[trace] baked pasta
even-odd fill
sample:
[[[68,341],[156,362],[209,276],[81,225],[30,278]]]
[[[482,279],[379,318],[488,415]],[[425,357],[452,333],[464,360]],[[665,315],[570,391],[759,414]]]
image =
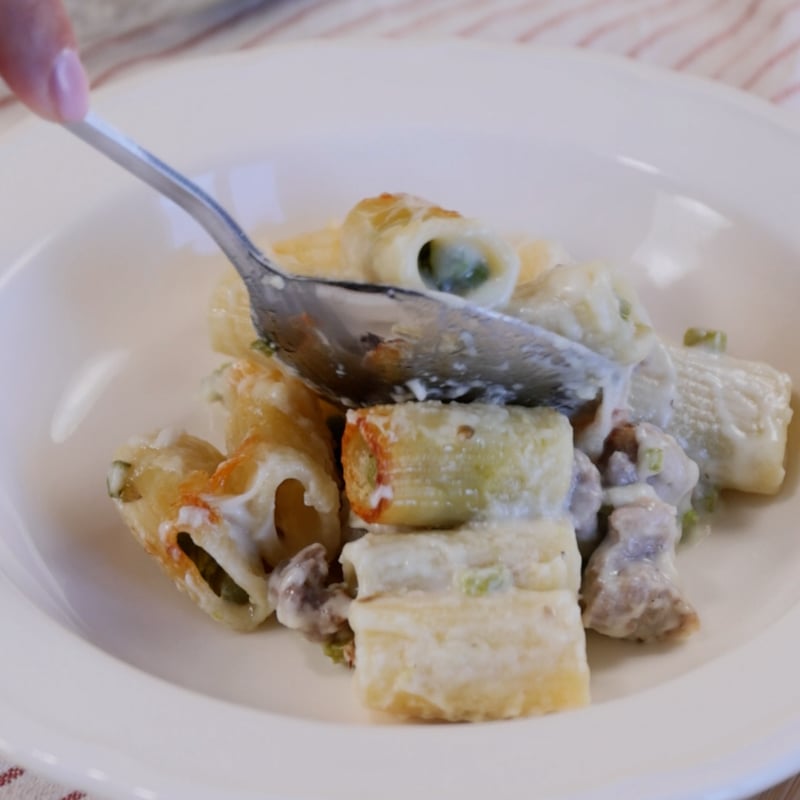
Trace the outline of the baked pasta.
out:
[[[516,251],[501,237],[478,221],[464,218],[457,212],[444,209],[420,198],[404,194],[384,194],[361,201],[351,210],[343,222],[341,233],[342,258],[367,282],[452,293],[484,306],[500,306],[508,301],[518,278],[520,263]]]
[[[528,519],[478,524],[450,531],[370,534],[345,546],[342,557],[346,575],[358,586],[358,597],[350,606],[349,621],[355,636],[357,692],[368,707],[404,716],[455,721],[503,718],[583,706],[589,701],[589,672],[577,595],[580,579],[580,561],[573,528],[568,520]]]
[[[702,623],[677,574],[676,550],[690,533],[705,528],[720,489],[775,494],[783,482],[791,392],[790,377],[772,367],[727,356],[722,332],[692,328],[680,346],[659,338],[634,290],[606,264],[574,262],[559,246],[542,239],[508,240],[482,223],[412,195],[385,194],[362,200],[337,224],[274,244],[271,253],[286,271],[450,293],[542,326],[604,355],[618,367],[614,382],[599,383],[597,397],[569,418],[554,409],[419,401],[341,410],[326,404],[286,371],[252,327],[247,290],[233,270],[222,275],[211,300],[209,323],[212,348],[233,359],[207,381],[208,396],[225,410],[225,442],[219,449],[201,438],[169,429],[131,440],[117,451],[108,473],[108,491],[135,537],[183,591],[211,617],[238,630],[253,630],[270,616],[321,646],[333,660],[353,667],[356,692],[366,707],[404,717],[470,722],[546,713],[588,704],[590,695],[585,629],[613,638],[675,643],[688,639]]]
[[[481,404],[451,405],[430,401],[348,410],[342,444],[342,463],[349,506],[365,522],[394,525],[446,527],[478,518],[485,519],[519,516],[541,517],[562,511],[572,481],[572,430],[566,417],[552,409],[504,407]]]
[[[201,439],[168,429],[147,437],[133,439],[117,450],[108,475],[109,493],[134,535],[168,575],[209,615],[237,629],[253,629],[274,611],[269,599],[268,574],[282,561],[318,541],[332,558],[338,553],[341,533],[338,477],[334,467],[330,435],[315,397],[297,380],[273,366],[241,360],[223,368],[214,379],[215,396],[226,409],[226,456]]]
[[[792,410],[790,405],[792,388],[790,377],[767,364],[737,359],[718,350],[695,346],[668,346],[667,351],[673,369],[669,417],[663,422],[664,429],[675,436],[685,451],[700,467],[707,481],[719,489],[731,489],[762,494],[775,494],[781,487],[785,473],[784,456]],[[661,404],[657,396],[663,392],[661,381],[642,369],[634,372],[629,399],[631,414],[636,419],[649,420]]]

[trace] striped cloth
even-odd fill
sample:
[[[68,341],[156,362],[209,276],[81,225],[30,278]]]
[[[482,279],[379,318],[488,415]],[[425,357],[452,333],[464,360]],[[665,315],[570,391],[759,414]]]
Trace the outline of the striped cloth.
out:
[[[783,106],[800,110],[800,0],[271,0],[163,0],[143,0],[127,4],[119,0],[71,0],[83,56],[95,87],[144,65],[195,55],[250,49],[272,43],[312,37],[377,36],[395,38],[445,36],[517,43],[572,45],[612,53],[719,80],[757,94]],[[0,91],[0,112],[14,103],[6,91]]]
[[[800,114],[800,0],[223,0],[214,3],[209,0],[67,0],[75,22],[82,53],[94,87],[146,66],[192,56],[249,49],[276,43],[313,37],[330,38],[375,36],[396,39],[415,37],[456,37],[501,42],[568,45],[611,53],[711,78],[756,94]],[[52,784],[0,758],[0,800],[94,800],[91,795]],[[800,800],[800,776],[760,795],[758,800]],[[0,129],[25,113],[0,85]]]
[[[5,800],[86,800],[100,800],[80,791],[66,789],[55,785],[34,775],[29,771],[19,767],[7,765],[0,759],[0,799]]]

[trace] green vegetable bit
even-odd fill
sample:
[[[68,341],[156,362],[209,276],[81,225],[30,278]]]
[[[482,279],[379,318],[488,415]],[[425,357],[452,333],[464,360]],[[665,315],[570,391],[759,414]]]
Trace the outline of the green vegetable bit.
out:
[[[683,515],[681,519],[682,534],[681,538],[685,538],[699,522],[699,514],[693,509],[688,509]]]
[[[459,583],[462,593],[472,597],[484,596],[492,592],[509,588],[512,583],[511,575],[505,565],[497,565],[489,567],[477,568],[467,570],[459,576]]]
[[[713,513],[716,509],[719,498],[719,491],[713,487],[707,487],[699,496],[695,495],[695,505],[697,505],[706,513]]]
[[[698,541],[709,533],[710,528],[706,520],[702,514],[692,509],[688,510],[681,518],[681,532],[679,542],[683,545],[688,545]]]
[[[349,667],[353,666],[354,645],[353,640],[343,642],[326,642],[323,646],[323,652],[334,664],[341,664]]]
[[[240,587],[212,556],[205,550],[194,542],[190,535],[186,532],[180,532],[177,536],[177,544],[195,565],[202,578],[216,595],[222,599],[237,605],[246,605],[249,601],[249,597],[246,591]]]
[[[254,350],[269,358],[273,356],[277,350],[275,343],[270,340],[264,338],[260,338],[253,341],[249,347]]]
[[[623,321],[627,321],[630,319],[632,311],[632,305],[630,301],[625,298],[619,297],[619,314]]]
[[[651,473],[657,473],[663,469],[664,451],[660,448],[649,448],[645,450],[644,457],[647,470]]]
[[[323,653],[336,664],[342,664],[350,667],[354,666],[355,658],[355,642],[354,633],[350,627],[346,625],[345,629],[340,631],[330,640],[323,644]]]
[[[336,664],[342,664],[346,663],[344,652],[345,644],[336,642],[326,642],[323,646],[323,653]]]
[[[683,344],[688,347],[701,347],[713,352],[724,353],[727,347],[727,336],[724,331],[711,329],[697,328],[690,328],[685,331],[683,339]]]
[[[418,270],[425,284],[431,289],[463,296],[485,283],[490,278],[490,269],[483,255],[478,249],[466,244],[445,243],[433,240],[422,247],[418,256]]]

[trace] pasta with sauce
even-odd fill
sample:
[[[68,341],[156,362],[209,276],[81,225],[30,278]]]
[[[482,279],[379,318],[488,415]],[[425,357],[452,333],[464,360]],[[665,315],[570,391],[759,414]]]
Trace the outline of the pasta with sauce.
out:
[[[774,494],[783,482],[792,381],[776,368],[727,356],[721,332],[691,330],[682,346],[660,339],[634,290],[604,263],[578,264],[546,240],[524,239],[515,246],[482,223],[404,193],[363,199],[337,224],[274,244],[273,255],[288,271],[447,292],[532,322],[592,348],[620,366],[623,377],[570,419],[552,409],[418,401],[342,411],[325,404],[280,365],[252,328],[247,290],[233,271],[222,275],[208,311],[212,348],[236,359],[213,375],[210,392],[226,411],[225,454],[200,438],[168,430],[132,440],[117,451],[108,474],[108,491],[133,534],[182,590],[212,617],[236,629],[253,630],[274,612],[279,622],[322,644],[330,658],[353,667],[358,697],[370,708],[404,716],[455,721],[504,718],[576,707],[590,702],[585,630],[641,641],[678,641],[691,636],[701,622],[680,581],[674,557],[683,535],[703,522],[720,488]]]
[[[222,369],[213,383],[227,412],[226,436],[227,456],[208,443],[184,433],[156,434],[142,439],[134,438],[117,451],[109,476],[109,493],[132,532],[168,575],[208,614],[236,629],[252,629],[265,620],[274,610],[269,598],[268,571],[314,542],[321,544],[330,558],[337,555],[341,537],[338,478],[334,468],[331,438],[316,399],[303,384],[275,367],[241,359]]]

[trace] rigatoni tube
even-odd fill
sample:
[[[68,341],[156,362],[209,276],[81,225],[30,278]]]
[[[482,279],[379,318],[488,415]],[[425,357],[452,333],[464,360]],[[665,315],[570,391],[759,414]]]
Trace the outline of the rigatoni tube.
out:
[[[119,449],[109,471],[108,489],[122,517],[137,540],[181,590],[209,615],[235,629],[250,630],[262,622],[272,611],[268,596],[267,576],[262,562],[256,553],[243,551],[231,536],[215,511],[209,505],[188,507],[185,500],[206,488],[210,477],[223,462],[224,456],[209,443],[187,434],[166,430],[149,437],[137,437]]]
[[[473,596],[511,587],[532,591],[569,590],[576,596],[579,587],[581,562],[572,525],[565,518],[532,520],[523,519],[474,523],[454,530],[369,533],[345,545],[340,559],[347,582],[358,590],[358,599],[364,601],[389,593],[453,591]]]
[[[320,542],[332,558],[340,545],[339,490],[333,458],[331,436],[316,398],[302,382],[273,365],[263,365],[243,359],[233,363],[220,373],[217,389],[228,414],[225,433],[228,456],[215,472],[199,501],[218,509],[222,518],[234,528],[246,527],[245,533],[266,563],[273,567],[311,543]]]
[[[383,194],[361,201],[351,210],[342,225],[341,245],[344,261],[363,276],[362,280],[423,290],[434,290],[456,294],[480,305],[493,306],[508,302],[519,274],[519,257],[511,245],[481,223],[417,197],[405,194]]]
[[[226,456],[201,439],[169,431],[130,443],[117,452],[108,474],[108,490],[126,523],[143,546],[205,612],[235,629],[250,630],[264,620],[273,610],[268,593],[267,572],[311,543],[320,543],[332,558],[340,547],[339,483],[333,460],[331,439],[315,397],[299,380],[285,374],[271,364],[260,364],[243,359],[216,373],[215,391],[228,413],[226,429]]]
[[[792,386],[790,376],[764,363],[744,360],[701,347],[684,347],[667,345],[666,350],[675,373],[672,386],[653,380],[644,369],[633,372],[629,399],[632,419],[653,421],[676,439],[689,457],[697,463],[705,481],[718,488],[774,495],[781,488],[785,474],[784,462],[788,437],[788,427],[793,415],[791,406]],[[661,418],[653,416],[661,405],[659,396],[666,391],[669,397],[669,413]]]
[[[368,523],[432,527],[452,526],[476,519],[557,515],[563,508],[570,487],[573,455],[572,430],[567,418],[552,409],[446,404],[427,402],[371,407],[349,411],[341,448],[347,497],[355,514]]]
[[[585,639],[577,597],[581,566],[574,530],[566,520],[514,520],[475,525],[457,530],[390,534],[369,534],[345,546],[341,559],[346,574],[357,586],[357,599],[350,605],[349,621],[355,635],[356,658],[355,679],[357,692],[368,707],[405,716],[453,721],[491,719],[543,713],[585,705],[589,699],[589,672],[586,659]]]

